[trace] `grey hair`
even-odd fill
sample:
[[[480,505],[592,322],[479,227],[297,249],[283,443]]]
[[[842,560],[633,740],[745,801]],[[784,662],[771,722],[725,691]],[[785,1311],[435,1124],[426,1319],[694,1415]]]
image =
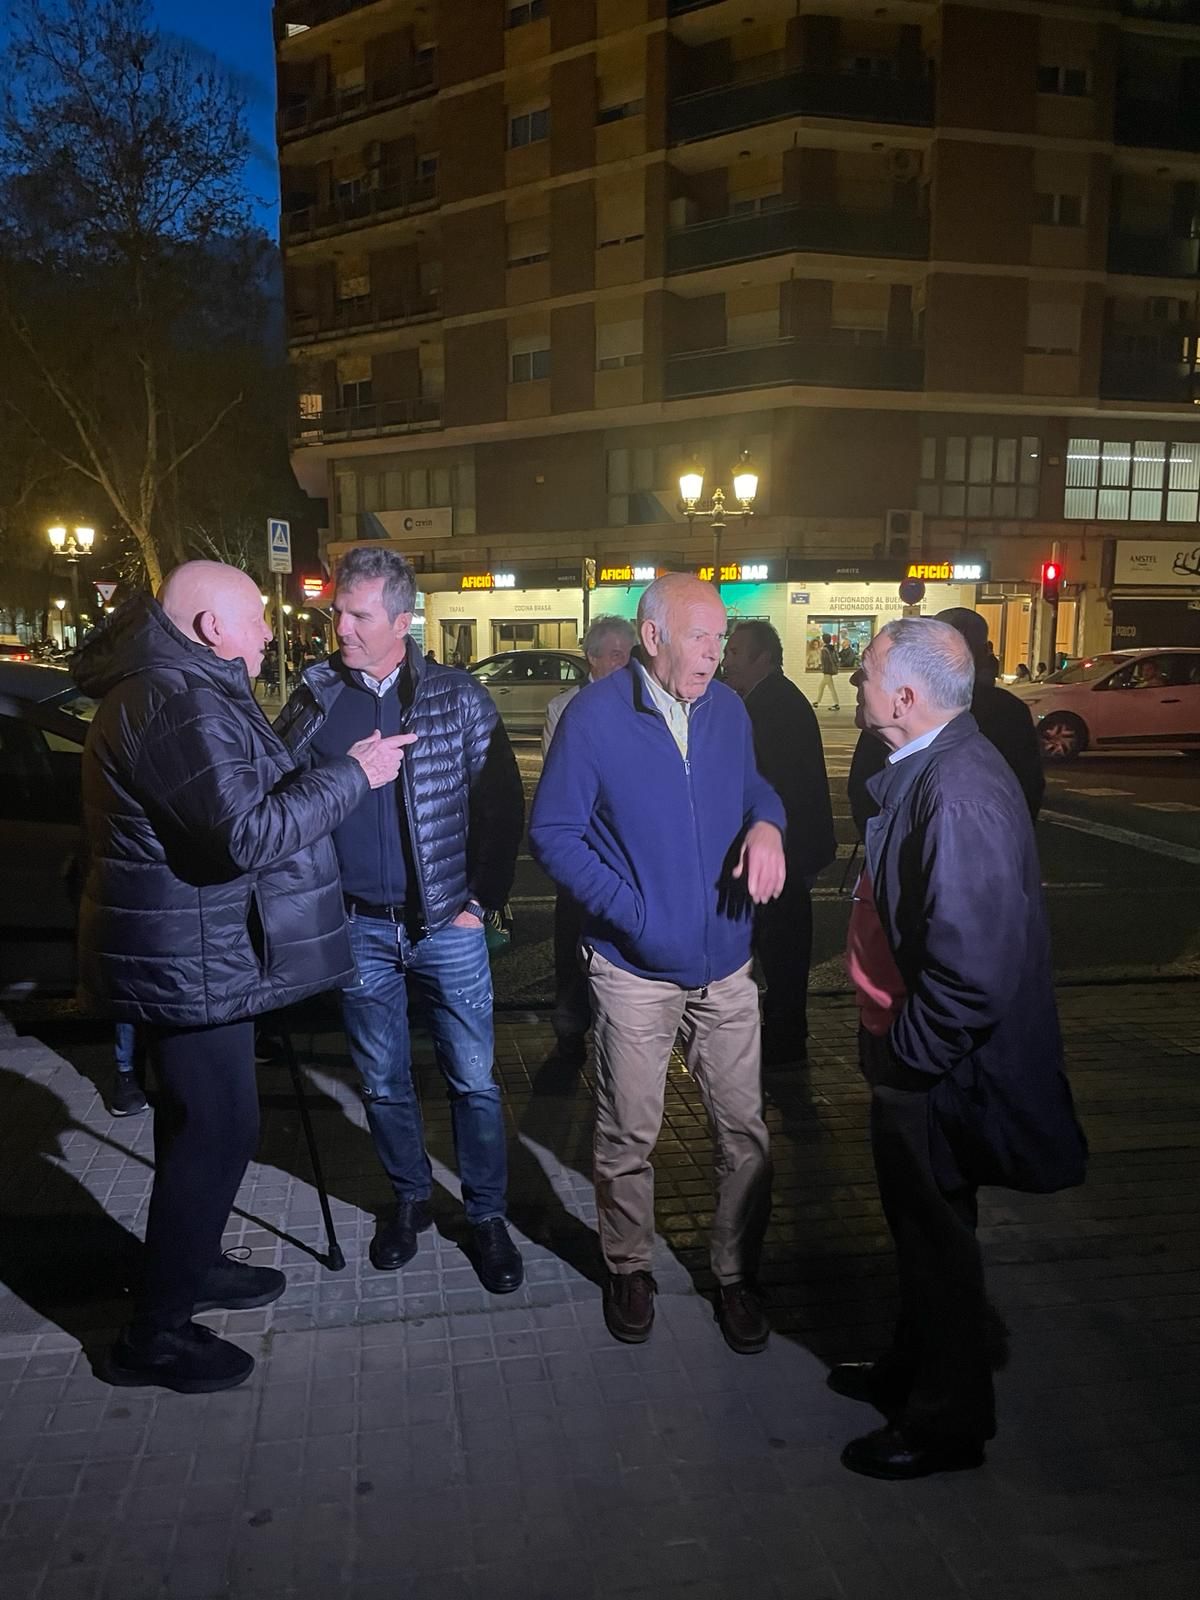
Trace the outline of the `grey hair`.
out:
[[[628,646],[631,652],[637,643],[634,626],[626,619],[615,615],[601,615],[592,621],[583,638],[582,645],[585,656],[592,658],[599,654],[604,639],[610,636],[621,638]]]
[[[675,575],[671,574],[654,581],[644,590],[639,600],[637,611],[637,629],[639,637],[642,625],[648,621],[653,622],[660,638],[668,643],[670,637],[667,625],[667,617],[670,607],[670,587],[669,578]]]
[[[896,619],[884,625],[879,634],[890,641],[891,647],[884,660],[881,679],[884,688],[892,692],[903,685],[921,688],[934,708],[957,713],[970,707],[974,688],[975,664],[969,645],[963,635],[950,624],[925,617]]]
[[[348,552],[338,563],[336,575],[337,588],[348,588],[380,578],[384,579],[382,598],[389,621],[394,622],[398,615],[415,611],[416,579],[413,566],[396,551],[383,547],[358,546]]]

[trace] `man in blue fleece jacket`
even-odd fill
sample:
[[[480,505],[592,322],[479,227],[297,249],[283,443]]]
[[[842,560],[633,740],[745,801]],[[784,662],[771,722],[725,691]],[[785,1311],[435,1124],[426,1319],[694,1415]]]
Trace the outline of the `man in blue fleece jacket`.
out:
[[[584,688],[563,713],[534,802],[530,828],[532,854],[583,909],[582,953],[588,968],[596,1065],[594,1168],[601,1245],[608,1269],[604,1316],[611,1334],[628,1343],[644,1342],[653,1323],[654,1184],[650,1158],[662,1125],[667,1067],[677,1031],[682,1030],[688,1067],[703,1096],[717,1145],[717,1202],[711,1237],[711,1263],[718,1286],[718,1319],[727,1342],[741,1354],[762,1350],[770,1332],[752,1280],[771,1200],[769,1142],[762,1116],[758,995],[751,973],[752,906],[778,897],[785,880],[783,803],[757,771],[750,721],[736,693],[712,680],[721,656],[726,612],[714,587],[686,574],[669,574],[646,589],[638,608],[639,657],[626,668]]]

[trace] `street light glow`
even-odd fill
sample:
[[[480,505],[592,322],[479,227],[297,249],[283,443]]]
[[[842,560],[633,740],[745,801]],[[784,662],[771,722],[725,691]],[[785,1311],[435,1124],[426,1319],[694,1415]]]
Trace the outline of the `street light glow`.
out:
[[[694,506],[700,499],[703,487],[703,471],[697,464],[687,468],[680,476],[679,485],[681,498],[685,504]]]
[[[60,551],[64,548],[67,536],[67,530],[65,526],[55,525],[48,528],[48,537],[54,549]]]
[[[74,529],[76,541],[83,550],[90,550],[94,542],[95,536],[94,528],[86,526],[81,526]]]

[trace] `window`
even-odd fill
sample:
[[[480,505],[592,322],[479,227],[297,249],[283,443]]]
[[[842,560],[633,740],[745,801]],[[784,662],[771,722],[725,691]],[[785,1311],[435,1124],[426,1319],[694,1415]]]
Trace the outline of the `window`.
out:
[[[372,380],[368,378],[342,384],[340,393],[341,407],[345,409],[355,409],[371,404],[372,400]]]
[[[1037,68],[1037,91],[1040,93],[1079,97],[1085,97],[1091,95],[1091,67],[1079,65],[1044,65]]]
[[[1037,354],[1076,354],[1080,350],[1081,308],[1078,302],[1071,300],[1043,299],[1031,294],[1028,313],[1026,352]]]
[[[1195,523],[1200,519],[1200,443],[1171,441],[1101,441],[1097,439],[1071,438],[1068,449],[1064,517],[1071,519]]]
[[[597,114],[597,125],[602,126],[618,122],[642,114],[644,110],[644,99],[637,98],[599,107]]]
[[[1072,227],[1083,226],[1083,200],[1081,194],[1037,193],[1034,198],[1034,222],[1038,225]]]
[[[930,436],[922,440],[921,471],[917,508],[930,515],[1007,519],[1034,518],[1038,512],[1038,488],[1040,473],[1040,440],[1033,436],[952,435],[943,437]]]
[[[631,319],[626,321],[598,324],[596,328],[596,370],[610,370],[630,366],[638,366],[642,364],[643,327],[640,319]]]
[[[370,186],[370,180],[366,171],[338,180],[335,186],[335,197],[338,204],[344,207],[350,207],[358,203],[367,192]]]
[[[628,183],[618,186],[597,184],[596,201],[596,242],[599,250],[642,239],[644,235],[645,201],[641,183],[634,185]]]
[[[318,391],[300,393],[299,400],[299,414],[302,421],[319,421],[323,414],[323,394]]]
[[[416,173],[418,181],[424,183],[436,183],[438,174],[439,153],[435,151],[420,154],[417,159]]]
[[[747,347],[761,345],[776,341],[779,337],[779,317],[778,308],[769,310],[755,311],[727,317],[726,325],[726,341],[729,346]]]
[[[519,3],[509,4],[507,9],[506,28],[514,29],[544,18],[549,12],[549,0],[519,0]]]
[[[890,55],[880,54],[857,53],[843,56],[840,61],[840,71],[847,75],[880,79],[892,79],[897,75],[898,59]]]
[[[755,215],[781,207],[785,203],[783,194],[777,190],[751,194],[739,194],[730,198],[727,209],[730,216],[740,216]]]
[[[551,367],[551,354],[548,339],[543,343],[513,345],[510,349],[510,381],[515,384],[549,379]]]
[[[511,118],[509,126],[509,148],[515,149],[525,147],[549,138],[550,116],[549,106],[514,114]]]
[[[341,258],[337,261],[337,297],[341,302],[367,299],[370,295],[369,259],[365,256],[350,256]]]
[[[370,404],[372,399],[372,375],[370,358],[353,357],[340,359],[337,364],[337,373],[339,389],[339,402],[342,408],[354,408]]]
[[[549,217],[544,215],[510,222],[507,229],[507,264],[511,269],[547,260],[549,256]]]

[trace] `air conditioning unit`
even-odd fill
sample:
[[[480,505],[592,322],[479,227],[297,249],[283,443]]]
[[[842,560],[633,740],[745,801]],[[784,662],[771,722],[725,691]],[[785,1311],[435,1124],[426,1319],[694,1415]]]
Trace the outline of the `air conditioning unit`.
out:
[[[890,509],[886,512],[883,545],[887,559],[906,559],[909,554],[920,550],[923,542],[923,513],[915,509]]]
[[[919,151],[901,148],[891,151],[889,164],[892,176],[897,179],[910,179],[919,175],[921,163]]]

